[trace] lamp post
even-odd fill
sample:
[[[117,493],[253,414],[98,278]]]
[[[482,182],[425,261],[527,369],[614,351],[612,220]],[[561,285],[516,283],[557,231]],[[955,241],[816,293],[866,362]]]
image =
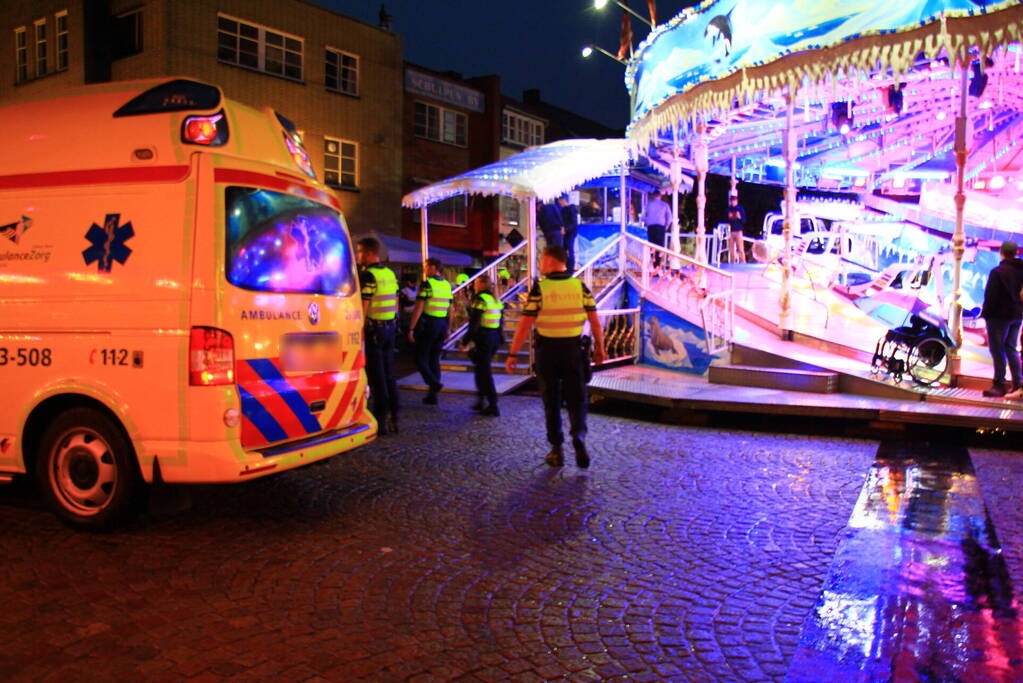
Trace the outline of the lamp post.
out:
[[[648,25],[652,30],[655,26],[647,19],[637,13],[625,4],[617,0],[610,0],[620,7]],[[599,0],[594,0],[594,8],[598,10],[603,9],[608,4],[609,0]]]
[[[624,65],[626,61],[618,58],[617,56],[602,48],[596,45],[588,44],[582,48],[581,52],[582,58],[587,58],[592,55],[593,52],[596,51]]]

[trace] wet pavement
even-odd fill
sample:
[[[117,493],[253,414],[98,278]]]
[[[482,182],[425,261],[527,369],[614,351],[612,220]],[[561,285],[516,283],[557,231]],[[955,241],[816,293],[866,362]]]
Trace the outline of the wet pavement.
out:
[[[816,650],[803,630],[842,559],[854,509],[866,504],[863,520],[892,519],[889,498],[900,501],[895,520],[916,519],[914,528],[932,528],[940,506],[904,482],[920,480],[903,467],[903,494],[888,494],[898,477],[880,474],[876,442],[673,426],[608,415],[591,416],[591,470],[546,468],[540,402],[532,397],[506,397],[499,420],[469,414],[470,396],[444,396],[435,410],[410,392],[401,434],[318,466],[239,486],[194,488],[190,510],[149,516],[114,536],[76,533],[62,526],[25,491],[0,488],[0,604],[0,680],[273,678],[283,680],[389,681],[498,680],[780,681]],[[1020,580],[1023,515],[1017,502],[1023,462],[1020,454],[986,451],[975,456],[981,489],[1005,551],[1007,574]],[[992,556],[997,540],[974,522],[945,523],[976,544],[956,561]],[[1004,589],[971,587],[983,615],[1008,604]],[[995,619],[985,631],[945,629],[954,636],[982,634],[1010,654],[1009,638],[995,639]],[[889,542],[890,556],[934,551],[930,544]],[[881,568],[868,581],[834,587],[850,597],[882,582]],[[962,473],[949,477],[958,505],[968,488]],[[935,569],[932,593],[946,591],[945,574]],[[927,562],[904,565],[912,577]]]
[[[839,545],[829,576],[805,626],[787,680],[792,682],[841,681],[1023,681],[1023,647],[1017,601],[998,537],[986,508],[969,453],[965,448],[927,444],[906,445],[882,444]]]

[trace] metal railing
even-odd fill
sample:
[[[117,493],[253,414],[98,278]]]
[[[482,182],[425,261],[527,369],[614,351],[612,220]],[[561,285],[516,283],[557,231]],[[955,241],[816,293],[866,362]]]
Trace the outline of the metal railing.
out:
[[[690,313],[703,323],[706,352],[712,355],[728,348],[734,337],[734,284],[732,274],[696,260],[680,252],[676,252],[631,235],[626,235],[625,273],[639,283],[644,290],[652,291],[679,309]],[[655,272],[652,263],[654,254],[658,254],[663,267]]]
[[[513,296],[526,284],[528,277],[525,269],[521,270],[523,276],[515,281],[510,281],[503,285],[497,273],[511,260],[525,255],[526,242],[522,242],[517,246],[485,266],[463,283],[453,288],[452,293],[452,302],[449,314],[449,332],[443,348],[448,348],[463,335],[468,325],[468,305],[472,297],[474,282],[485,274],[489,276],[494,288],[493,292],[499,300],[506,301]]]
[[[600,299],[604,290],[615,284],[621,275],[619,253],[621,237],[617,236],[586,263],[574,271],[573,276],[583,281],[596,300]]]
[[[625,309],[618,309],[598,310],[604,337],[605,364],[632,360],[639,357],[640,343],[640,307]],[[587,322],[585,333],[589,334],[589,323]]]
[[[835,283],[837,271],[834,267],[830,267],[822,260],[830,258],[836,235],[829,233],[808,232],[798,236],[794,235],[788,260],[793,276],[801,272],[805,281],[809,283],[811,292],[810,301],[823,308],[825,319],[824,326],[826,330],[830,323],[830,308],[825,301],[818,297],[819,289],[823,290],[830,289]],[[754,243],[751,251],[755,261],[766,264],[760,275],[766,278],[771,268],[776,266],[780,269],[785,267],[784,248],[768,240],[749,240]],[[809,252],[816,242],[821,250],[820,259],[815,260],[815,256]],[[808,264],[824,272],[824,278],[816,277]],[[840,259],[840,255],[834,259],[837,264]]]

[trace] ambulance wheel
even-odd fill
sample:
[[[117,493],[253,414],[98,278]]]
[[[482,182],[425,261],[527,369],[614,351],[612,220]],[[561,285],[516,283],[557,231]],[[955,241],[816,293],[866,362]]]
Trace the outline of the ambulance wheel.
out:
[[[138,470],[132,445],[117,424],[108,416],[91,408],[79,407],[59,414],[47,428],[42,437],[36,468],[37,482],[48,503],[59,517],[74,526],[97,529],[111,526],[132,516],[138,511],[144,490],[144,484]]]

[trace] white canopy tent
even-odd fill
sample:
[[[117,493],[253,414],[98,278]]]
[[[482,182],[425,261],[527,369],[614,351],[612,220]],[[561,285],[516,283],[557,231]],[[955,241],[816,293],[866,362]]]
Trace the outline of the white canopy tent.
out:
[[[508,158],[420,188],[406,195],[401,202],[404,207],[421,211],[421,245],[423,262],[429,257],[428,234],[428,209],[429,205],[457,195],[506,196],[528,203],[527,220],[528,229],[527,242],[529,276],[531,280],[536,276],[536,200],[549,201],[587,181],[607,174],[617,168],[623,170],[622,181],[624,186],[624,169],[630,157],[629,148],[625,139],[570,139],[529,148]]]

